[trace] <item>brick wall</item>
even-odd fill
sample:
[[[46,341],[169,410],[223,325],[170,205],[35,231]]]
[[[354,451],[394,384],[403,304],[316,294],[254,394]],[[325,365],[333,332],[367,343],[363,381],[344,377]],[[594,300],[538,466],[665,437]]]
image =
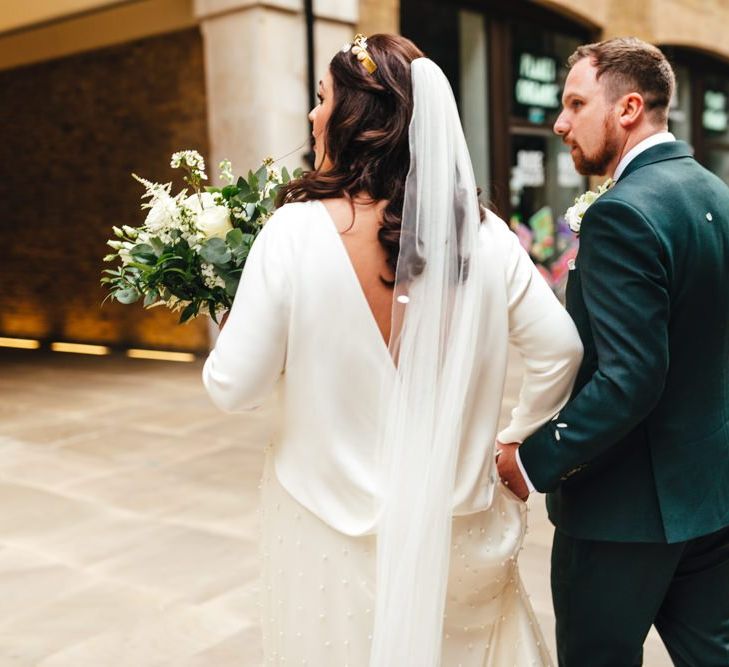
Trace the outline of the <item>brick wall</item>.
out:
[[[170,180],[169,156],[176,149],[195,148],[207,155],[206,105],[201,36],[196,28],[17,69],[0,72],[0,234],[0,335],[200,351],[207,347],[207,329],[204,321],[178,327],[175,317],[160,309],[145,311],[138,305],[100,304],[105,295],[98,282],[111,225],[138,224],[143,218],[139,206],[140,186],[130,178],[131,171],[155,180]]]

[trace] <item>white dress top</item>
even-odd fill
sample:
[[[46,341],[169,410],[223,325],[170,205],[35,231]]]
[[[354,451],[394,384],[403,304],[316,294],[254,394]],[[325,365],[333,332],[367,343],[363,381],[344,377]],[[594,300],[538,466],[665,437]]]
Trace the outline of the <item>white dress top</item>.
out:
[[[375,457],[381,384],[395,368],[334,222],[320,201],[284,205],[268,220],[250,252],[230,315],[204,367],[203,381],[214,403],[227,412],[255,409],[276,392],[279,419],[273,444],[275,473],[282,486],[303,506],[340,533],[355,536],[376,532],[378,483]],[[497,436],[501,442],[520,442],[561,409],[570,394],[583,351],[576,328],[506,224],[490,213],[480,232],[487,278],[485,315],[479,333],[480,358],[462,440],[453,501],[453,515],[471,514],[489,507],[496,482],[493,453],[505,381],[509,342],[521,352],[525,370],[520,397],[509,425]]]

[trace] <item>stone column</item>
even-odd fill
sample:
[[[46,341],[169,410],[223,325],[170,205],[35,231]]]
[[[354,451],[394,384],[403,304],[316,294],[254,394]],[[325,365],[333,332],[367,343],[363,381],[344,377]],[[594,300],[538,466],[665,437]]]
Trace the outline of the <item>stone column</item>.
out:
[[[236,171],[256,166],[266,156],[278,157],[294,151],[283,163],[292,167],[303,165],[302,157],[309,149],[310,126],[307,118],[308,104],[304,0],[196,0],[195,9],[203,35],[206,75],[208,118],[211,151],[210,177],[216,173],[219,160],[230,158]],[[314,0],[315,73],[319,79],[334,52],[352,37],[358,18],[358,0]]]
[[[280,164],[293,168],[304,165],[303,157],[309,150],[311,129],[307,116],[309,109],[306,51],[306,26],[303,0],[195,0],[195,11],[203,35],[210,148],[208,174],[213,184],[218,184],[218,164],[223,158],[231,159],[235,173],[255,169],[265,157],[279,158],[290,153]],[[323,74],[332,55],[346,41],[351,40],[358,17],[358,0],[314,0],[315,71],[317,79]],[[213,324],[210,329],[211,339],[215,338],[217,327]]]
[[[302,0],[196,0],[196,10],[203,36],[206,79],[210,158],[209,175],[215,184],[218,164],[223,158],[231,159],[236,173],[258,166],[265,157],[278,157],[293,152],[283,163],[292,167],[300,166],[307,147],[296,149],[307,142],[310,131],[307,117],[305,25]]]
[[[315,49],[315,70],[317,81],[323,76],[333,55],[346,43],[351,42],[356,32],[356,28],[359,18],[359,0],[314,0],[313,5],[315,17],[314,35]]]
[[[358,31],[368,35],[379,33],[400,33],[400,0],[360,0],[360,12],[358,27]]]

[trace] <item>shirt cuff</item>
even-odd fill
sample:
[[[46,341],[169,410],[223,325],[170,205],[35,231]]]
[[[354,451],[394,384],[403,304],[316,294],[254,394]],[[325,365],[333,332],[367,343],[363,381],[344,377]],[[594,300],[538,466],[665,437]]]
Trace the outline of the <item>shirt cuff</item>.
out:
[[[530,493],[536,492],[536,488],[535,488],[526,472],[524,467],[522,463],[518,447],[515,454],[516,461],[520,471],[527,485],[528,489]]]

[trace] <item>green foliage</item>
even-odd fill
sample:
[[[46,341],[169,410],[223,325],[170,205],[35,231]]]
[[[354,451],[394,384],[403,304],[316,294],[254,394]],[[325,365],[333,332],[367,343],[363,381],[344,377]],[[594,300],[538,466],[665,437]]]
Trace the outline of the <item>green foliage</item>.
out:
[[[156,201],[171,202],[177,213],[167,227],[160,229],[158,224],[153,232],[145,226],[113,228],[114,238],[108,243],[114,251],[104,257],[104,262],[118,262],[115,268],[102,270],[101,284],[108,289],[108,298],[124,304],[134,303],[142,299],[145,309],[162,304],[180,314],[179,321],[183,323],[201,314],[209,314],[217,323],[217,317],[231,307],[245,263],[256,237],[275,208],[275,200],[280,186],[302,175],[301,169],[294,170],[293,175],[284,167],[279,175],[270,169],[273,161],[265,161],[260,168],[221,188],[207,187],[204,191],[214,196],[216,204],[227,207],[232,228],[223,239],[216,236],[206,239],[195,223],[197,213],[184,205],[185,191],[172,198],[169,187],[136,178],[148,190],[142,199],[150,199],[143,208],[153,208]]]

